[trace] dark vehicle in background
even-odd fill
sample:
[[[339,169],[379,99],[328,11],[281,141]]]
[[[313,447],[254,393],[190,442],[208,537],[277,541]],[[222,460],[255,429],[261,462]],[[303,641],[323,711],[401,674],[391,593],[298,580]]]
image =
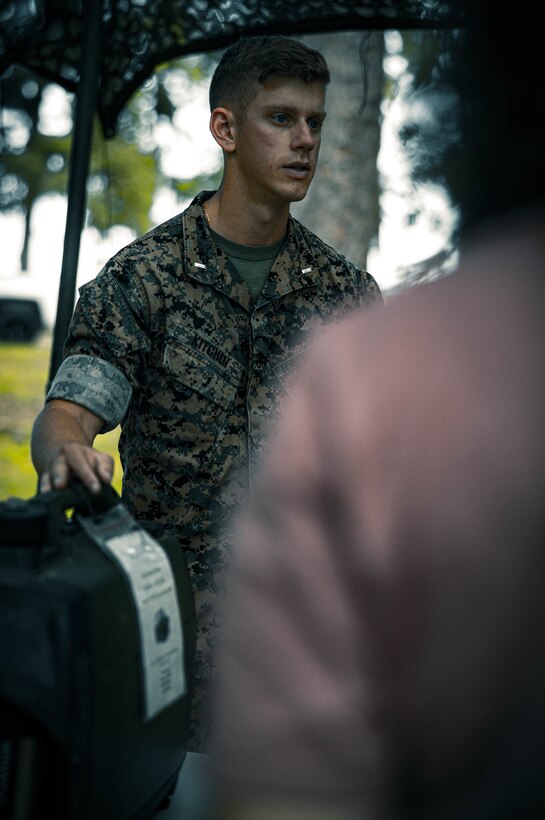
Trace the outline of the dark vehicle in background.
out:
[[[0,300],[0,341],[19,342],[32,342],[46,328],[41,306],[36,299],[24,297],[1,295]]]
[[[0,343],[26,343],[30,344],[36,342],[43,333],[52,329],[54,323],[55,311],[56,290],[48,278],[29,274],[0,276]]]

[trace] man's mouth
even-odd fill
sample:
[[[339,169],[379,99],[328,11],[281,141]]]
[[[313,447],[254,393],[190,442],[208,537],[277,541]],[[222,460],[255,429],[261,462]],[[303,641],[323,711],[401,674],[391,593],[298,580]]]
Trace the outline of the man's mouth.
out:
[[[290,173],[290,175],[303,178],[310,172],[311,168],[310,163],[306,162],[296,162],[290,163],[284,166]]]

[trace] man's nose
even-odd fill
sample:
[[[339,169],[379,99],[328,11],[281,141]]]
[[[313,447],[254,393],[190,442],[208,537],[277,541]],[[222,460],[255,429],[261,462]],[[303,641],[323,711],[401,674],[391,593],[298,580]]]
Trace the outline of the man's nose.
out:
[[[310,128],[309,124],[305,120],[297,123],[295,130],[294,130],[292,142],[294,148],[303,148],[306,150],[311,150],[316,145],[318,133],[315,130]]]

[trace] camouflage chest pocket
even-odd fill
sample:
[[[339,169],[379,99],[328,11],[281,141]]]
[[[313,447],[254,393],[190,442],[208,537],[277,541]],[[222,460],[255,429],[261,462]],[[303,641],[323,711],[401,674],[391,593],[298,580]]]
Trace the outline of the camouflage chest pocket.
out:
[[[272,367],[272,371],[286,392],[290,391],[301,367],[306,359],[311,348],[311,344],[307,346],[283,360],[277,363]]]
[[[171,443],[185,448],[201,450],[201,457],[207,448],[215,442],[224,425],[228,413],[235,401],[244,373],[244,367],[208,339],[187,326],[178,324],[167,338],[163,356],[163,372],[167,375],[170,408],[175,440]]]

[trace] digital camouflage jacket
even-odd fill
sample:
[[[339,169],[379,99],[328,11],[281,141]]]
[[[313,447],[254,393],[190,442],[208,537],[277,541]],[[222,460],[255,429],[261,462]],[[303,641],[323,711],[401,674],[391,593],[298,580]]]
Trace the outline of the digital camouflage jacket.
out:
[[[252,299],[248,287],[211,238],[201,204],[212,192],[202,192],[185,211],[132,242],[109,261],[95,279],[80,289],[61,364],[47,397],[76,401],[105,420],[104,432],[121,424],[119,448],[123,472],[122,501],[137,519],[155,522],[174,532],[183,546],[194,589],[198,624],[196,678],[209,679],[212,673],[212,651],[218,625],[215,605],[221,592],[228,546],[228,524],[234,511],[244,498],[261,443],[295,368],[312,342],[313,335],[323,324],[356,308],[383,300],[372,276],[362,272],[290,216],[285,243],[257,300]]]

